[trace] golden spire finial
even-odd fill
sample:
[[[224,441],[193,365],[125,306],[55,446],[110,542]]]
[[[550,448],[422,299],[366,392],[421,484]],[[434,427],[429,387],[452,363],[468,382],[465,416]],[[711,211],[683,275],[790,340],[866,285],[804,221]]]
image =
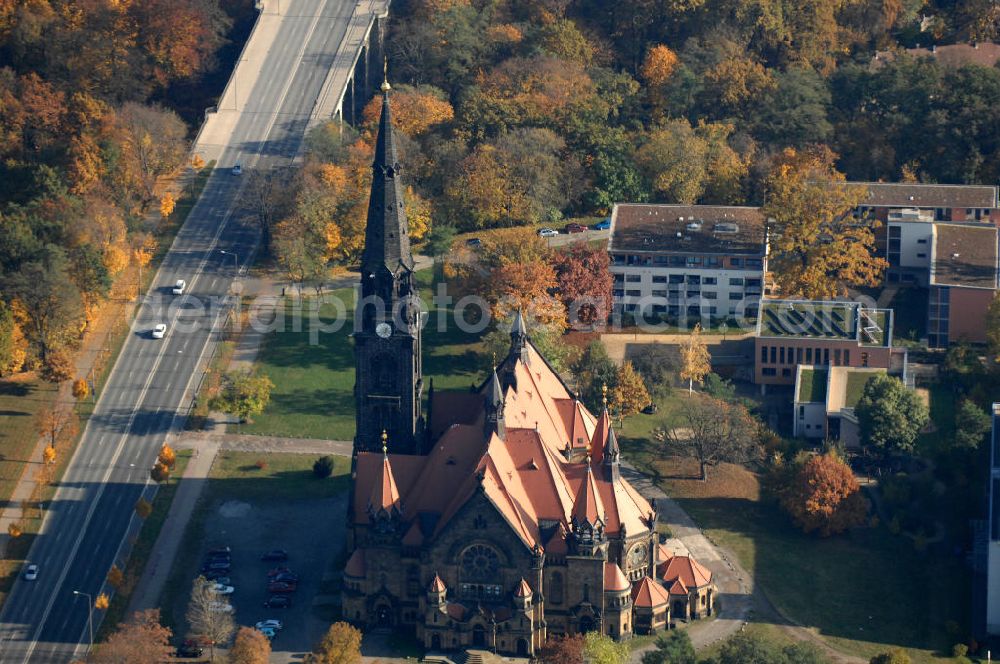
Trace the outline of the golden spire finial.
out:
[[[387,433],[384,428],[381,435],[383,454],[387,454],[387,437],[388,439]]]
[[[497,364],[496,360],[497,356],[496,351],[492,351],[492,363],[495,371]]]
[[[602,384],[602,404],[606,410],[608,402],[607,397],[607,392],[608,390],[606,382]]]
[[[588,467],[588,471],[591,463],[591,446],[589,442],[586,447],[586,459]]]
[[[383,71],[384,75],[383,82],[381,86],[381,89],[384,93],[390,91],[391,87],[387,79],[387,58],[384,58],[384,64]]]

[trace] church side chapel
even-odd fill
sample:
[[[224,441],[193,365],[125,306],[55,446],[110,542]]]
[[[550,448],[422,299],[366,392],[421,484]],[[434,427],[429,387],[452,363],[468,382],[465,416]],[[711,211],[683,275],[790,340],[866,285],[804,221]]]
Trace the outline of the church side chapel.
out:
[[[620,640],[712,614],[717,593],[711,572],[688,556],[674,556],[658,540],[655,509],[621,476],[619,447],[607,407],[597,416],[588,411],[534,346],[521,314],[513,322],[509,352],[476,390],[464,392],[429,391],[426,418],[421,411],[423,388],[419,311],[411,299],[416,290],[399,165],[391,121],[388,84],[384,84],[362,268],[361,323],[355,335],[357,428],[352,491],[348,509],[348,560],[344,572],[342,616],[364,628],[412,629],[427,649],[487,648],[503,654],[534,656],[549,636],[598,630]]]

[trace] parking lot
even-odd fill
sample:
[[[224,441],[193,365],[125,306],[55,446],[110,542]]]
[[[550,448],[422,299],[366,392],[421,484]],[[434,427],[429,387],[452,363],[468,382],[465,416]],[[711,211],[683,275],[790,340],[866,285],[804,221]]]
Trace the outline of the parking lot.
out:
[[[175,592],[171,608],[177,635],[186,634],[187,627],[184,617],[191,586],[208,551],[223,546],[231,547],[230,583],[236,590],[229,596],[237,625],[252,625],[261,620],[277,618],[285,624],[272,643],[274,662],[296,661],[316,643],[330,624],[333,607],[314,605],[315,598],[322,593],[324,576],[344,545],[344,511],[346,507],[346,494],[329,498],[262,500],[219,499],[208,504],[199,541],[190,543],[197,556],[185,556],[187,568],[185,592]],[[290,608],[268,609],[262,606],[271,594],[267,589],[267,572],[275,567],[287,567],[299,578],[296,590],[290,594]],[[288,562],[266,562],[261,560],[262,553],[280,548],[288,552]]]

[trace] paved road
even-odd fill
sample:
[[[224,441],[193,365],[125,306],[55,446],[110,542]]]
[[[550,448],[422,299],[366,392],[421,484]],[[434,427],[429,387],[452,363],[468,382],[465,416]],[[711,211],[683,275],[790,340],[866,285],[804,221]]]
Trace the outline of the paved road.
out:
[[[238,261],[246,261],[255,242],[254,230],[237,222],[234,212],[245,178],[229,174],[229,168],[239,160],[245,169],[282,163],[297,152],[304,127],[356,3],[343,0],[284,0],[277,36],[258,70],[240,78],[241,85],[254,80],[247,101],[233,118],[232,138],[220,154],[219,166],[165,259],[94,412],[31,550],[29,559],[42,567],[37,582],[16,581],[0,615],[0,662],[65,662],[84,653],[88,640],[88,599],[73,593],[74,589],[95,596],[102,588],[108,571],[135,526],[133,505],[148,487],[148,471],[168,431],[176,427],[176,417],[195,385],[200,361],[211,343]],[[189,298],[171,297],[168,290],[177,278],[187,279]],[[158,322],[170,323],[166,339],[152,340],[147,331]]]

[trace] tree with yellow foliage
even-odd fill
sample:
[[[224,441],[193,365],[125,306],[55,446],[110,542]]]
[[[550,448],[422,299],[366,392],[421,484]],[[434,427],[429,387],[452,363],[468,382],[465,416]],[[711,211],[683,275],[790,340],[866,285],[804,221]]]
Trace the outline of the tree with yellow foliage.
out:
[[[170,445],[164,443],[158,455],[158,462],[163,464],[169,468],[173,469],[176,463],[176,454]]]
[[[96,598],[94,602],[94,608],[97,610],[105,610],[109,607],[110,599],[108,595],[104,593],[100,593]]]
[[[47,445],[43,452],[43,463],[46,465],[51,465],[55,463],[57,455],[56,449],[51,445]]]
[[[16,539],[22,535],[23,531],[20,525],[12,522],[8,526],[8,532],[9,536]]]
[[[128,252],[123,249],[120,245],[116,244],[104,246],[103,259],[103,263],[110,275],[114,276],[119,274],[128,266],[130,257]]]
[[[450,122],[455,116],[454,109],[448,101],[447,93],[432,86],[413,87],[405,85],[394,87],[389,97],[389,101],[394,129],[410,137],[415,137],[424,133],[434,126]],[[375,96],[365,107],[363,114],[364,121],[373,133],[378,123],[381,112],[382,100],[381,96]]]
[[[192,159],[192,167],[197,171],[199,171],[205,167],[205,162],[202,156],[196,153]]]
[[[691,333],[680,347],[681,363],[680,378],[689,382],[689,394],[693,392],[693,384],[698,381],[699,385],[711,371],[710,355],[702,335],[702,329],[700,324],[696,324]]]
[[[825,299],[845,295],[848,287],[871,286],[878,284],[887,264],[886,260],[875,255],[875,233],[882,225],[874,219],[859,223],[853,216],[854,209],[868,196],[864,187],[847,187],[844,175],[835,169],[835,154],[823,145],[803,150],[786,149],[776,160],[766,182],[765,204],[762,208],[763,215],[774,220],[769,227],[769,240],[772,257],[768,263],[781,296]]]
[[[168,219],[176,207],[176,202],[172,193],[168,191],[161,196],[160,203],[160,213],[163,219]]]
[[[107,580],[108,584],[117,589],[121,587],[124,581],[124,574],[122,570],[114,564],[110,569],[107,575]]]
[[[619,416],[623,418],[638,413],[652,402],[650,398],[643,379],[634,368],[630,361],[625,361],[617,372],[617,380],[613,390],[612,403]]]

